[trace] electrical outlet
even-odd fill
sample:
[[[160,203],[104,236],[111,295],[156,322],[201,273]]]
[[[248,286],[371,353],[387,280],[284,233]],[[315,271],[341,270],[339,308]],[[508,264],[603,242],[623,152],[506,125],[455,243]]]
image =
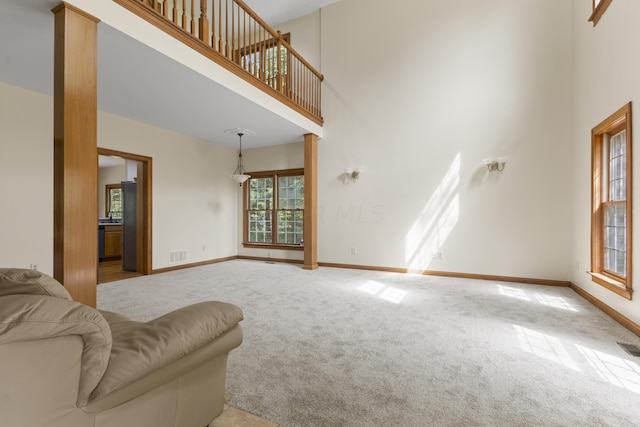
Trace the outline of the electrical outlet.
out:
[[[37,270],[37,265],[35,264],[30,264],[30,269],[33,270]]]
[[[432,252],[431,257],[433,259],[442,260],[443,258],[442,253],[440,252]]]
[[[202,251],[205,252],[206,251],[206,247],[204,244],[202,247]]]
[[[352,247],[351,249],[351,253],[352,255],[356,255],[357,253],[357,249],[356,247]]]

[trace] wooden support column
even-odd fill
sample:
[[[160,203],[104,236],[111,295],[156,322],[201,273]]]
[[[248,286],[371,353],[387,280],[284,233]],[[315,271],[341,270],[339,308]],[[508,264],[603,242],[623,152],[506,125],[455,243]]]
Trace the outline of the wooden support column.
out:
[[[317,190],[318,160],[318,137],[314,134],[304,134],[304,174],[305,180],[304,215],[304,258],[303,269],[312,270],[318,268],[317,257],[317,219],[318,215]]]
[[[74,300],[95,307],[96,301],[98,250],[97,222],[98,206],[97,194],[98,178],[97,155],[97,24],[99,20],[63,1],[51,11],[55,14],[54,67],[54,277],[65,286]]]

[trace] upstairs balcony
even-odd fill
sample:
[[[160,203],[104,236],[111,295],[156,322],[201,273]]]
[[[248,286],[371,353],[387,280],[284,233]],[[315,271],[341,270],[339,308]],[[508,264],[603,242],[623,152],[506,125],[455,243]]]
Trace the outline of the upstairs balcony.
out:
[[[241,0],[113,0],[118,4],[215,62],[296,111],[320,126],[323,122],[321,110],[321,84],[324,77],[308,63],[289,43],[288,37],[275,30],[265,22],[247,5]]]

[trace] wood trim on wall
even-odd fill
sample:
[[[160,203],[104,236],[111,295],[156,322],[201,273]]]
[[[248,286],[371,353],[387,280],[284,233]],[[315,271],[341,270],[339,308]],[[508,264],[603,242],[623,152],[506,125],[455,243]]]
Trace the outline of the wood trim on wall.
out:
[[[425,275],[467,279],[484,280],[531,284],[536,285],[568,287],[572,284],[568,281],[552,280],[505,276],[477,274],[436,271],[432,270],[415,270],[404,268],[383,267],[379,266],[356,265],[350,264],[328,263],[320,262],[318,266],[327,267],[353,269],[375,271],[418,274]]]
[[[575,284],[571,283],[570,288],[582,297],[611,317],[617,322],[637,335],[640,336],[640,325],[631,320],[595,297]]]
[[[281,258],[260,257],[254,256],[246,256],[242,255],[244,256],[237,256],[237,259],[248,260],[258,261],[262,261],[268,263],[273,263],[277,262],[280,263],[299,264],[303,264],[303,260],[296,260]]]
[[[54,278],[64,285],[74,300],[92,307],[96,307],[96,295],[98,256],[97,215],[98,209],[97,116],[97,29],[98,19],[66,3],[62,2],[52,10],[54,14],[54,111],[53,115],[54,131],[53,145],[54,163],[53,256]]]
[[[152,270],[151,274],[156,274],[185,269],[195,267],[203,266],[234,260],[240,258],[237,256],[232,256],[210,260],[192,263],[184,264]]]

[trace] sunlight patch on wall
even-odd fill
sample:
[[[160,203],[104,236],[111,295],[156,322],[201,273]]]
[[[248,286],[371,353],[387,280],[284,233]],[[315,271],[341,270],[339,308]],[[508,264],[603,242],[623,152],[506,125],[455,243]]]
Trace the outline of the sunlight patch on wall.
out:
[[[616,386],[626,389],[635,393],[640,394],[640,366],[633,362],[579,345],[576,345],[577,348],[602,379]]]
[[[401,303],[408,293],[409,292],[378,282],[369,280],[357,289],[361,291],[378,297],[384,300],[392,302],[397,304]]]
[[[407,234],[405,240],[405,260],[411,270],[422,270],[427,268],[431,262],[435,253],[439,253],[442,246],[457,223],[459,218],[460,208],[458,189],[460,177],[461,156],[459,152],[452,162],[449,168],[420,215]]]
[[[575,371],[580,371],[577,365],[570,356],[566,349],[558,338],[516,325],[514,325],[520,345],[523,351],[564,366]]]

